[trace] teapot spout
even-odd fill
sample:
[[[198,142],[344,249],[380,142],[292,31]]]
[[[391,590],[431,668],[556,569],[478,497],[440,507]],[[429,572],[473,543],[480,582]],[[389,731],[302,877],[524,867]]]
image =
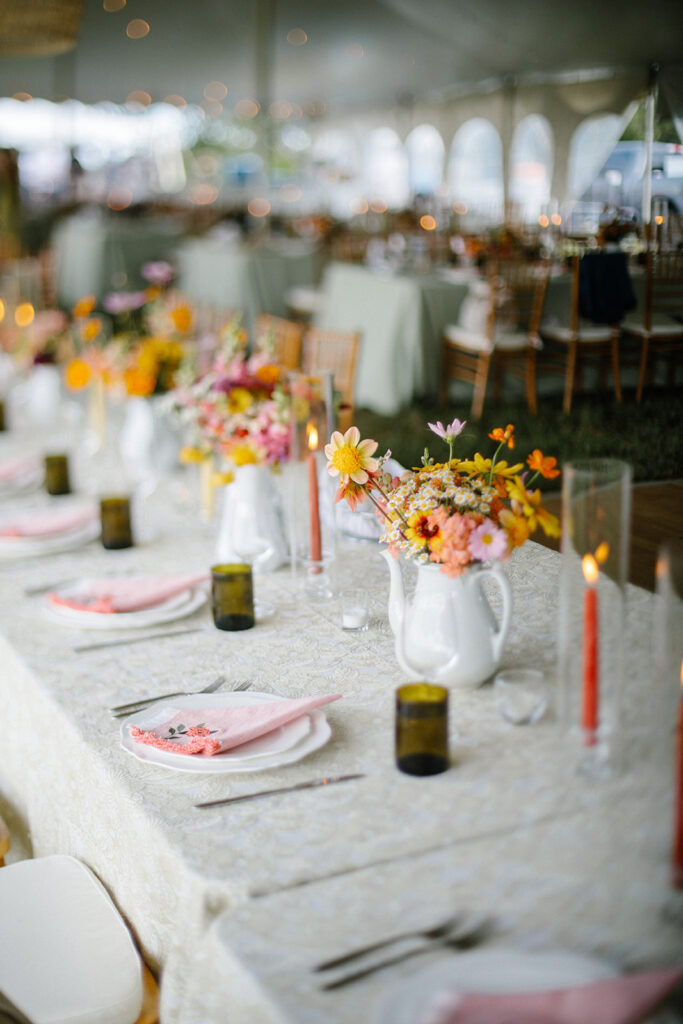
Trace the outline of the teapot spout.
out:
[[[390,591],[388,607],[388,613],[389,623],[395,638],[400,639],[402,632],[405,609],[405,595],[403,579],[398,561],[387,549],[381,552],[388,566],[390,574]]]

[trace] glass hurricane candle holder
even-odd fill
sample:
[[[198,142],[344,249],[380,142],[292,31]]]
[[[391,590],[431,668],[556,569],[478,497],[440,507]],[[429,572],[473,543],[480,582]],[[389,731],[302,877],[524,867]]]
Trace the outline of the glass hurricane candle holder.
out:
[[[617,765],[619,750],[619,697],[623,674],[625,595],[628,565],[631,495],[631,468],[620,460],[596,459],[565,464],[563,472],[562,564],[560,588],[558,717],[570,736],[576,741],[579,771],[596,776],[609,774]]]
[[[397,768],[408,774],[423,776],[437,774],[447,770],[449,766],[448,743],[448,692],[446,688],[425,683],[413,683],[399,687],[396,694],[395,748]]]
[[[107,497],[100,500],[101,524],[101,538],[103,546],[107,549],[112,550],[129,548],[134,545],[132,531],[130,501],[129,497]]]
[[[69,463],[67,454],[53,454],[45,456],[44,460],[45,478],[45,488],[48,494],[55,496],[70,494],[71,490],[69,471]]]
[[[214,565],[211,570],[212,577],[211,594],[212,611],[214,623],[219,630],[236,631],[252,628],[255,623],[252,567],[248,564],[236,563]]]

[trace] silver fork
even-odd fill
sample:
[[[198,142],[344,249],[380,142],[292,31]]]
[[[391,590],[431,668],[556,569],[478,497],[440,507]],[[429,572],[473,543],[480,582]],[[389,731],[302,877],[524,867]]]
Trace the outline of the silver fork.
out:
[[[199,691],[180,691],[147,698],[142,698],[129,703],[110,708],[110,713],[115,717],[123,717],[145,709],[158,701],[169,699],[175,697],[214,693],[226,680],[225,675],[221,675]],[[233,688],[234,692],[246,690],[251,686],[251,681],[242,681]]]

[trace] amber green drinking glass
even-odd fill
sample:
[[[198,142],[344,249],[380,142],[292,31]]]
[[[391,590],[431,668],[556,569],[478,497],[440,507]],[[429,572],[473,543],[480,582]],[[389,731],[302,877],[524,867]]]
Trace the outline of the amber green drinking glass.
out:
[[[101,538],[103,546],[107,549],[122,549],[130,547],[134,544],[132,533],[130,506],[130,499],[126,497],[108,497],[100,500],[101,522]]]
[[[212,578],[211,594],[213,620],[218,629],[233,631],[249,629],[255,625],[252,569],[250,565],[239,563],[214,565],[211,570]]]
[[[414,683],[401,686],[396,692],[396,762],[399,769],[408,774],[423,776],[436,774],[445,771],[449,767],[448,744],[448,690],[443,687],[425,683]]]
[[[0,431],[5,431],[6,429],[5,406],[4,401],[0,399]]]
[[[71,494],[68,456],[64,454],[45,455],[44,462],[45,475],[44,479],[46,492],[52,496]]]

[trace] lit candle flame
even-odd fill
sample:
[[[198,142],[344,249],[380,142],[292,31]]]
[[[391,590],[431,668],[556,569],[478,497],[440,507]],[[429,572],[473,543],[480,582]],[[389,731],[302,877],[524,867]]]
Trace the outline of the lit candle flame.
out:
[[[582,559],[582,568],[586,581],[589,585],[593,584],[597,581],[599,574],[598,564],[594,556],[590,554],[586,554]]]
[[[609,556],[610,550],[608,542],[602,542],[598,547],[595,552],[595,559],[598,564],[604,564],[607,560]]]
[[[315,451],[318,447],[318,432],[315,426],[312,422],[308,422],[306,429],[307,430],[308,446],[310,451]]]

